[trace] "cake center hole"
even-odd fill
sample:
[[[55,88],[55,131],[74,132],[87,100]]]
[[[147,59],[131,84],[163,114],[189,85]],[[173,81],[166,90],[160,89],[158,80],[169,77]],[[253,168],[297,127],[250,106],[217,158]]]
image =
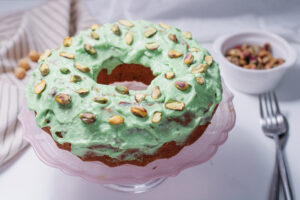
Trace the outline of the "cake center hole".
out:
[[[111,74],[108,74],[106,69],[101,70],[97,78],[97,83],[101,84],[110,85],[120,84],[125,86],[132,90],[145,90],[147,87],[155,77],[152,73],[151,69],[142,65],[136,64],[121,64],[119,65],[113,69]]]

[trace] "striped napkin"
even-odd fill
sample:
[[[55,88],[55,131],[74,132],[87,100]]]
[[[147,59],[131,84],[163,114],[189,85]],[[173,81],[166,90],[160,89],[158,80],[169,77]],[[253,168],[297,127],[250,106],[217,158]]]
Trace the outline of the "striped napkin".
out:
[[[42,53],[45,49],[58,47],[66,36],[72,36],[78,31],[90,27],[95,22],[88,10],[82,2],[78,0],[52,0],[45,3],[32,9],[2,16],[0,16],[0,166],[4,164],[20,152],[27,146],[27,142],[22,139],[22,129],[17,117],[22,105],[25,84],[31,71],[27,71],[27,76],[22,80],[15,79],[14,70],[18,64],[18,60],[27,56],[30,51],[35,50]],[[36,63],[30,62],[31,69],[36,67]]]

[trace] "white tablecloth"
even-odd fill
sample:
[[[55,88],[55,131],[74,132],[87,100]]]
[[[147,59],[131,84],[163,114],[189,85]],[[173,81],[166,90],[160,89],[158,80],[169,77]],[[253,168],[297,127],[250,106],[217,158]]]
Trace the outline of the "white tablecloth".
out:
[[[266,199],[273,169],[275,156],[274,142],[264,136],[259,125],[258,97],[240,93],[233,90],[235,96],[234,103],[237,115],[236,126],[230,134],[227,141],[210,161],[202,165],[185,170],[179,176],[169,179],[159,187],[147,193],[134,195],[113,192],[95,184],[87,182],[79,178],[67,176],[58,170],[47,166],[38,159],[31,148],[26,151],[15,161],[0,170],[0,199],[29,199],[33,200],[50,199],[133,199],[208,199],[215,200],[220,199],[224,200],[239,199],[249,200],[258,199]],[[219,35],[240,29],[257,28],[272,31],[277,33],[289,40],[300,55],[300,1],[292,0],[269,0],[259,1],[231,0],[226,1],[216,0],[187,0],[183,1],[159,0],[120,1],[114,0],[108,1],[86,0],[87,4],[93,14],[102,23],[114,21],[121,18],[134,19],[144,19],[156,22],[162,21],[192,32],[194,37],[210,49],[212,41]],[[288,72],[276,91],[280,102],[281,109],[286,115],[290,124],[290,135],[286,149],[286,153],[296,197],[300,198],[300,161],[299,157],[300,131],[299,115],[300,107],[300,86],[299,82],[300,72],[300,62],[298,58],[297,66]],[[32,6],[42,2],[41,0],[16,1],[0,1],[0,13],[13,11]]]

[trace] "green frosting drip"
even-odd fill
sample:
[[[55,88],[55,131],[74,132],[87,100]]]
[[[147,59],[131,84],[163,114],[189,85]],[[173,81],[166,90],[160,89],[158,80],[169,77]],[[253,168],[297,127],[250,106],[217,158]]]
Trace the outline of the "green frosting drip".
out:
[[[215,108],[222,98],[222,90],[218,64],[214,61],[204,73],[192,74],[192,69],[202,63],[206,63],[204,57],[209,54],[207,50],[201,47],[198,42],[192,39],[186,39],[178,28],[173,27],[167,29],[146,21],[130,21],[135,25],[129,28],[118,23],[121,35],[114,34],[111,29],[113,24],[108,23],[93,31],[99,35],[99,40],[91,38],[91,29],[81,32],[76,36],[72,38],[72,43],[70,47],[60,46],[57,50],[52,50],[52,54],[43,61],[39,59],[39,65],[46,62],[49,67],[49,73],[44,77],[38,68],[34,70],[26,87],[26,96],[29,109],[36,111],[36,122],[39,127],[50,126],[53,139],[59,143],[71,143],[71,153],[83,157],[88,151],[100,156],[107,155],[113,158],[117,158],[128,149],[138,149],[137,153],[154,154],[165,142],[176,141],[177,145],[182,145],[194,128],[201,124],[206,124],[211,118]],[[120,63],[134,63],[149,66],[156,77],[151,83],[146,90],[142,91],[129,90],[129,95],[117,93],[114,86],[98,84],[96,80],[100,70],[105,69],[110,73]],[[146,109],[149,114],[144,118],[138,117],[130,111],[130,105],[118,105],[122,101],[140,105]],[[170,100],[177,100],[185,103],[184,111],[176,111],[165,108],[164,103]],[[64,106],[57,103],[54,96],[59,93],[71,95],[71,103]],[[87,125],[79,118],[79,114],[84,112],[93,113],[96,117],[96,122]],[[189,66],[184,63],[184,57],[192,47],[198,48],[200,52],[191,52],[195,59]],[[120,125],[110,125],[107,120],[114,115],[121,115],[125,121]],[[41,80],[46,80],[47,86],[41,94],[34,94],[34,88]],[[189,88],[183,91],[176,88],[174,84],[177,79],[189,83]],[[159,86],[162,94],[160,98],[152,99],[151,93],[154,86]],[[151,118],[155,111],[162,112],[162,118],[160,123],[152,123]],[[76,61],[90,68],[89,73],[84,73],[73,66]],[[148,94],[144,101],[137,104],[133,96],[137,93]],[[149,38],[145,37],[144,30],[154,26],[158,31]],[[183,122],[188,114],[192,119],[186,126],[169,119],[180,118]],[[93,46],[97,53],[93,55],[87,53],[84,48],[84,44],[89,44]],[[148,50],[144,45],[150,42],[157,42],[160,46],[155,50]],[[170,58],[167,52],[171,50],[175,50],[184,54],[178,58]],[[126,44],[124,37],[129,30],[133,36],[133,41],[131,45]],[[97,96],[108,98],[106,105],[92,101]],[[61,51],[74,54],[75,59],[69,59],[59,55]],[[164,74],[169,71],[175,72],[175,79],[165,79]],[[82,80],[78,82],[69,82],[72,75],[80,75]],[[87,94],[79,94],[74,92],[82,88],[90,90]],[[176,43],[169,39],[169,33],[176,35],[178,42]],[[122,159],[129,160],[134,159],[135,154],[131,154]],[[204,81],[202,85],[197,82],[196,77],[202,77]],[[54,133],[61,132],[62,138]],[[69,73],[61,73],[68,68]]]

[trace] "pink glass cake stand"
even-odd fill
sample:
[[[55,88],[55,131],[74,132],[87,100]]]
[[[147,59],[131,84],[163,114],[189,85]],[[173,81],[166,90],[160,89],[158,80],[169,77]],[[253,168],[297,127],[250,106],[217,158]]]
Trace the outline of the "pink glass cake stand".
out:
[[[228,132],[233,128],[235,121],[235,113],[232,102],[233,96],[223,83],[223,100],[219,105],[211,121],[211,123],[201,137],[191,145],[185,147],[176,155],[168,159],[159,159],[154,161],[143,167],[127,164],[115,167],[110,167],[98,161],[83,161],[68,151],[58,148],[50,135],[46,133],[36,125],[34,112],[28,110],[26,102],[24,99],[24,105],[19,117],[23,127],[24,138],[29,142],[40,159],[48,165],[59,169],[68,175],[79,176],[89,181],[104,185],[109,188],[120,191],[136,193],[144,192],[152,188],[157,186],[161,183],[168,177],[175,176],[181,171],[187,168],[203,163],[213,157],[219,146],[225,142],[228,136]]]

